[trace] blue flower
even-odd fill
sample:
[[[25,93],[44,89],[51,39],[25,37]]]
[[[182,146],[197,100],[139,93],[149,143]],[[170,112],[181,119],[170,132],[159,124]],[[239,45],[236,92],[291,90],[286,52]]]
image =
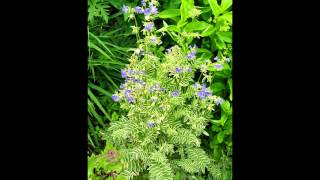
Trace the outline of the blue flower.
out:
[[[124,89],[125,87],[124,83],[123,85],[122,83],[120,86],[120,89]]]
[[[154,127],[155,123],[150,121],[147,122],[147,127],[150,128]]]
[[[128,11],[128,6],[124,5],[123,4],[122,11],[125,13],[129,12]]]
[[[112,96],[112,100],[116,102],[117,102],[121,99],[120,98],[118,95],[114,94]]]
[[[179,67],[177,67],[175,71],[177,72],[175,73],[181,73],[183,69]]]
[[[129,103],[134,103],[134,98],[132,96],[128,96],[127,99]]]
[[[195,53],[192,52],[188,54],[187,57],[189,59],[194,59],[195,57]]]
[[[200,99],[204,99],[206,97],[206,93],[205,92],[201,90],[202,91],[197,92],[197,93],[200,98]]]
[[[151,28],[155,25],[152,23],[148,23],[147,26],[146,24],[144,29],[149,32],[150,32]]]
[[[121,72],[121,74],[122,78],[126,78],[127,76],[126,71],[122,69]]]
[[[192,68],[190,66],[188,69],[188,72],[192,72]]]
[[[129,75],[133,75],[134,73],[135,72],[131,69],[129,69],[128,72]]]
[[[142,6],[146,6],[146,4],[144,0],[141,0],[141,4]]]
[[[156,43],[156,37],[152,36],[150,39],[150,41],[153,45],[154,44]]]
[[[216,105],[220,105],[223,101],[223,99],[219,97],[219,98],[216,99],[215,102]]]
[[[134,8],[135,12],[138,12],[136,13],[140,14],[144,13],[144,11],[141,7],[137,6]]]
[[[228,56],[226,59],[227,64],[228,63],[230,62],[230,58]]]
[[[150,8],[146,8],[144,11],[144,15],[149,15],[151,13],[151,9]]]
[[[198,93],[197,91],[197,95],[201,98],[199,99],[203,99],[209,96],[212,96],[212,93],[208,91],[205,84],[204,85],[203,83],[202,88]]]
[[[218,70],[221,70],[222,69],[222,65],[220,64],[215,64],[215,68]]]
[[[150,12],[153,14],[157,14],[158,12],[158,10],[155,6],[151,5],[150,8]]]
[[[161,88],[161,90],[163,93],[166,89],[167,88]]]
[[[154,90],[154,86],[151,86],[149,90],[149,91],[151,94]]]
[[[129,97],[131,92],[133,91],[131,90],[126,90],[125,92],[125,96],[128,97]]]
[[[189,46],[190,51],[187,56],[188,59],[193,59],[197,56],[195,56],[197,52],[197,47],[195,44],[192,48],[192,46]]]
[[[193,53],[197,53],[197,48],[198,48],[196,44],[195,43],[193,47],[191,46],[189,46],[190,51],[195,52]]]
[[[215,56],[214,61],[218,61],[219,60],[218,56]]]
[[[199,86],[199,85],[200,84],[196,83],[192,86],[197,89]]]
[[[176,97],[179,96],[180,92],[179,94],[179,91],[174,91],[173,93],[172,91],[172,96]]]

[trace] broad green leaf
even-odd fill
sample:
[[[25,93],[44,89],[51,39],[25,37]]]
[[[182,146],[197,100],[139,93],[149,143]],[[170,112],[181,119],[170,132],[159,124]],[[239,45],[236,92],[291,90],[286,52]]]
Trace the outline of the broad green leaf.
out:
[[[179,8],[181,3],[181,0],[169,0],[171,1],[167,1],[161,2],[161,7],[164,9],[166,9]]]
[[[205,36],[209,36],[215,32],[216,28],[215,27],[211,25],[212,26],[210,26],[203,31],[200,35],[200,36],[205,37]]]
[[[198,48],[197,51],[199,53],[211,53],[211,54],[213,53],[209,50],[204,48]]]
[[[220,127],[216,125],[212,125],[211,130],[215,132],[218,132],[222,131],[221,127]]]
[[[231,11],[227,13],[226,13],[219,17],[220,18],[224,19],[230,23],[232,24],[232,11]]]
[[[180,30],[177,26],[173,25],[171,25],[167,27],[167,30],[176,32],[180,32]]]
[[[161,12],[160,12],[158,16],[161,18],[170,18],[178,16],[180,16],[180,10],[178,9],[168,9],[166,10],[165,10]]]
[[[208,0],[210,6],[213,13],[215,17],[219,17],[217,16],[221,13],[221,9],[217,2],[217,0]]]
[[[229,99],[232,101],[233,93],[231,92],[233,92],[232,88],[233,90],[232,85],[232,78],[230,78],[229,77],[228,82],[230,93]]]
[[[192,22],[187,24],[184,29],[186,32],[190,32],[194,31],[207,29],[211,27],[213,27],[213,26],[203,21],[194,21]]]
[[[200,58],[204,60],[207,59],[211,59],[213,56],[212,52],[209,53],[205,52],[203,53],[202,54]]]
[[[221,6],[221,11],[222,13],[228,9],[232,4],[232,0],[222,0],[221,3],[220,8]]]
[[[227,46],[226,45],[223,40],[219,38],[215,38],[214,41],[217,48],[218,49],[223,49]]]
[[[222,131],[218,133],[217,137],[217,141],[220,143],[222,143],[224,138],[224,132]]]
[[[222,110],[228,114],[230,114],[231,110],[231,107],[229,101],[226,100],[224,101],[223,102],[221,105]]]
[[[225,89],[227,88],[225,87],[224,83],[220,82],[216,82],[212,84],[211,88],[214,94],[220,93],[219,92],[224,90]]]
[[[232,32],[217,32],[216,34],[219,38],[225,42],[230,43],[232,43]]]
[[[228,119],[228,115],[224,113],[223,112],[220,120],[220,123],[223,127],[225,123]]]
[[[180,19],[179,23],[178,23],[180,27],[181,27],[181,26],[187,19],[187,18],[191,16],[190,12],[191,12],[194,7],[194,0],[182,0],[181,3],[182,1],[180,8],[181,19]]]

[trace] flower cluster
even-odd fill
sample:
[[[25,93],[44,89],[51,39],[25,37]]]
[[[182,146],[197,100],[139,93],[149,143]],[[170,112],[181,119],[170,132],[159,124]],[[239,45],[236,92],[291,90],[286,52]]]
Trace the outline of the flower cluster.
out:
[[[149,91],[150,93],[157,92],[165,92],[166,89],[163,87],[161,88],[159,84],[157,82],[156,86],[152,85],[150,86]]]
[[[195,44],[192,48],[192,46],[189,46],[189,49],[190,51],[187,56],[188,59],[195,59],[197,51],[197,47]]]
[[[137,70],[129,69],[127,70],[123,69],[122,68],[121,73],[122,78],[125,78],[130,77],[134,75],[144,75],[145,73],[145,71],[143,70]]]
[[[155,25],[151,22],[146,22],[144,25],[144,30],[148,32],[150,32],[154,26]]]
[[[200,98],[201,99],[205,99],[207,97],[212,96],[212,94],[207,88],[205,84],[203,84],[201,90],[197,92],[197,94]],[[194,84],[194,87],[198,88],[200,86],[198,84]]]
[[[192,72],[192,67],[187,68],[177,67],[175,69],[176,74],[177,73],[188,72]]]

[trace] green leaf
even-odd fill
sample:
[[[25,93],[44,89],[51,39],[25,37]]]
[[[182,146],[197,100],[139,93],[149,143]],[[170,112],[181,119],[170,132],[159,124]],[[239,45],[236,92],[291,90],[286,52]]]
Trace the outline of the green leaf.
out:
[[[202,54],[200,58],[204,60],[206,59],[210,59],[214,56],[213,55],[210,51],[210,53],[205,53],[207,52],[203,53]]]
[[[226,13],[219,17],[220,18],[224,19],[230,23],[232,24],[232,11],[231,11],[227,13]]]
[[[210,6],[213,13],[215,17],[219,17],[217,16],[221,13],[221,9],[217,2],[217,0],[208,0]]]
[[[114,121],[118,120],[119,119],[119,115],[115,112],[113,112],[112,115],[111,120]]]
[[[228,119],[228,114],[227,114],[223,112],[222,111],[222,115],[220,121],[220,123],[223,127]]]
[[[218,94],[219,92],[224,90],[225,89],[227,88],[225,87],[224,83],[220,82],[216,82],[214,83],[213,83],[211,87],[214,94]]]
[[[222,13],[228,9],[232,4],[232,0],[222,0],[221,3],[220,8],[221,6],[221,11]]]
[[[176,32],[180,32],[180,30],[177,26],[173,25],[169,25],[167,28],[167,30]]]
[[[230,43],[232,43],[232,32],[217,32],[216,34],[219,38],[225,42]]]
[[[106,13],[105,9],[101,8],[100,11],[101,11],[101,15],[104,20],[106,23],[107,25],[108,23],[108,18],[109,20],[107,12]]]
[[[182,0],[181,7],[180,5],[180,10],[181,18],[178,24],[179,27],[181,27],[183,23],[187,20],[187,18],[191,16],[190,12],[191,12],[194,7],[194,0]]]
[[[200,36],[205,37],[206,36],[210,36],[212,34],[216,31],[216,28],[215,27],[211,25],[212,26],[210,26],[203,31],[200,35]]]
[[[122,1],[124,0],[109,0],[106,2],[109,2],[115,7],[118,9],[121,9],[123,5],[124,4],[126,3]]]
[[[166,10],[165,10],[161,12],[160,12],[158,16],[161,18],[170,18],[178,16],[180,16],[180,10],[178,9],[168,9]]]
[[[104,108],[103,107],[99,101],[89,88],[88,89],[88,94],[90,98],[98,107],[109,120],[111,120],[111,118]]]
[[[233,93],[232,88],[233,90],[232,85],[232,78],[230,78],[229,77],[228,82],[230,93],[229,99],[232,101],[233,94],[232,91]]]
[[[222,131],[221,127],[220,127],[216,125],[212,125],[211,130],[215,132],[218,132]]]
[[[169,1],[165,1],[162,3],[161,1],[161,7],[162,5],[163,9],[166,9],[179,8],[181,3],[181,0],[171,0]]]
[[[217,137],[217,141],[220,143],[222,143],[224,138],[224,132],[222,131],[218,133]]]
[[[95,167],[95,163],[97,158],[95,155],[92,155],[92,156],[88,158],[88,171],[87,169],[88,173],[88,177],[92,177],[90,176],[94,174],[94,172],[93,171]]]
[[[222,110],[228,114],[232,113],[231,112],[231,108],[230,104],[226,99],[221,105]]]
[[[214,42],[218,50],[219,49],[223,49],[227,46],[226,45],[223,40],[218,37],[220,36],[214,36],[217,38],[214,38]]]
[[[194,21],[192,22],[187,24],[184,29],[186,32],[190,32],[194,31],[207,29],[211,27],[213,27],[213,26],[203,21]]]

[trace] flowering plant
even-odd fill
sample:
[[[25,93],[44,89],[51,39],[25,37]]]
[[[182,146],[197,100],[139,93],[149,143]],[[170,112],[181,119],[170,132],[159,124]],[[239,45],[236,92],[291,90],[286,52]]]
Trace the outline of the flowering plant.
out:
[[[169,180],[178,175],[188,177],[203,174],[208,172],[214,176],[219,174],[219,169],[215,167],[215,162],[201,147],[201,141],[199,137],[203,135],[210,135],[205,130],[212,113],[223,101],[221,97],[214,95],[206,83],[211,81],[207,74],[208,66],[202,63],[197,56],[198,47],[194,44],[179,43],[159,53],[157,46],[162,44],[161,38],[167,33],[161,29],[157,30],[154,21],[157,17],[159,4],[157,0],[141,0],[141,6],[134,7],[123,6],[122,10],[131,19],[135,19],[135,15],[144,14],[143,30],[134,25],[133,32],[137,35],[138,47],[133,52],[127,67],[121,70],[121,75],[125,82],[120,85],[120,90],[111,95],[114,102],[120,103],[120,107],[128,112],[127,114],[111,124],[106,135],[108,141],[114,145],[124,166],[122,175],[131,178],[135,176],[147,175],[151,179]],[[197,73],[201,74],[205,77],[201,83],[194,80]],[[218,72],[223,66],[216,63],[214,67]],[[139,38],[139,31],[143,32],[144,38]]]

